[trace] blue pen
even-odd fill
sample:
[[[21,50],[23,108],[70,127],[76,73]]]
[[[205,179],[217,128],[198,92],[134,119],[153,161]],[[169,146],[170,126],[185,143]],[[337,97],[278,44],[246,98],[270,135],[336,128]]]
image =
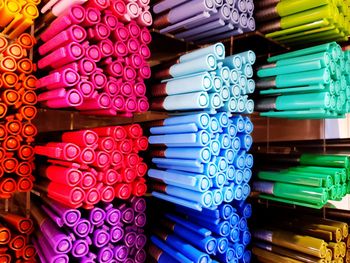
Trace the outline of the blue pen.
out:
[[[220,156],[224,157],[229,165],[233,164],[234,159],[236,155],[236,152],[231,149],[225,149],[220,151]]]
[[[232,214],[230,218],[230,225],[231,227],[235,227],[239,225],[238,224],[240,221],[240,217],[235,209],[232,213]]]
[[[173,249],[157,237],[155,236],[151,236],[151,241],[158,247],[170,255],[178,261],[180,262],[193,263],[193,262],[181,253],[178,251]]]
[[[246,200],[250,194],[251,193],[251,189],[249,185],[250,184],[245,183],[242,185],[243,197],[242,195],[242,200]]]
[[[242,170],[240,169],[236,169],[235,172],[234,183],[238,185],[242,184],[242,183],[244,179],[244,174]]]
[[[199,167],[189,167],[181,166],[157,164],[157,168],[164,169],[179,170],[177,171],[191,172],[195,173],[204,174],[204,164],[203,164]]]
[[[251,148],[253,141],[252,136],[249,134],[242,133],[238,133],[237,137],[241,138],[240,139],[241,145],[241,149],[243,149],[247,151]]]
[[[237,243],[234,244],[230,243],[230,246],[234,249],[236,253],[236,257],[239,259],[241,259],[243,257],[245,249],[244,245]]]
[[[224,173],[223,172],[219,172],[213,179],[212,177],[212,182],[214,187],[217,188],[223,188],[224,184],[225,186],[226,181],[226,177]]]
[[[223,131],[224,133],[228,134],[228,136],[232,139],[236,137],[237,132],[237,128],[233,123],[229,123],[227,128],[224,128]]]
[[[207,237],[211,235],[213,233],[208,229],[192,223],[182,218],[172,214],[166,213],[165,216],[167,218],[184,227],[190,230],[195,232],[200,235],[204,237]]]
[[[219,156],[215,158],[217,159],[216,160],[215,162],[218,168],[218,171],[222,171],[222,172],[226,171],[226,170],[228,167],[228,163],[225,157]]]
[[[224,263],[229,262],[234,262],[235,256],[236,258],[236,254],[234,250],[234,249],[229,247],[225,253],[219,253],[216,255],[217,257],[220,261],[221,262],[226,262]]]
[[[239,151],[241,146],[241,142],[239,137],[235,137],[233,138],[232,139],[232,146],[233,150],[238,151]]]
[[[248,229],[247,219],[245,217],[241,217],[239,222],[238,225],[239,229],[242,231],[244,231]]]
[[[217,241],[217,245],[216,249],[217,248],[216,252],[221,254],[226,252],[228,250],[229,244],[228,244],[229,242],[227,238],[225,237],[220,237],[216,239]]]
[[[205,113],[195,113],[197,114],[193,114],[181,116],[171,117],[164,120],[164,125],[174,125],[190,123],[194,123],[201,129],[207,129],[209,126],[210,122],[210,118],[209,114]]]
[[[247,250],[246,250],[243,255],[243,263],[249,263],[251,262],[251,258],[252,256],[251,251]]]
[[[252,172],[250,168],[244,168],[243,173],[243,182],[248,183],[250,180],[252,176]]]
[[[234,168],[240,169],[244,169],[246,166],[246,155],[244,151],[240,151],[235,157],[233,164],[236,167]]]
[[[232,241],[234,243],[239,242],[240,235],[240,231],[238,227],[233,227],[232,229],[231,227],[230,237],[230,241]]]
[[[234,211],[234,208],[229,204],[223,204],[221,205],[220,205],[218,209],[220,214],[220,217],[225,220],[229,219],[232,215]]]
[[[167,125],[155,127],[151,127],[150,129],[150,133],[154,135],[169,134],[185,133],[190,132],[188,133],[198,132],[199,129],[195,123],[187,123],[185,124],[171,125]]]
[[[179,166],[183,166],[196,167],[200,167],[201,165],[201,161],[199,160],[193,160],[173,158],[152,158],[152,162],[156,164],[161,164]]]
[[[229,165],[227,169],[226,176],[228,181],[230,181],[234,180],[235,176],[235,167],[233,165]]]
[[[254,128],[254,126],[252,122],[249,117],[244,117],[245,125],[244,133],[245,132],[247,134],[251,134]]]
[[[236,206],[239,213],[246,218],[250,218],[252,214],[252,208],[251,204],[244,201],[234,201],[234,205]]]
[[[253,156],[253,155],[248,153],[246,154],[245,155],[245,167],[248,168],[252,168],[253,166],[254,161]]]
[[[214,116],[210,118],[210,129],[212,133],[216,133],[221,132],[221,128],[219,122],[216,117],[215,118]]]
[[[226,186],[222,188],[224,198],[224,202],[225,202],[229,203],[233,201],[235,197],[233,190],[230,186]]]
[[[212,224],[208,224],[205,222],[197,222],[201,225],[207,228],[212,231],[212,232],[225,237],[229,236],[230,232],[230,223],[227,221],[221,221],[220,223],[216,225]]]
[[[212,217],[204,218],[202,217],[200,213],[187,213],[188,220],[195,223],[200,224],[200,222],[203,222],[203,224],[209,224],[218,225],[220,223],[220,219],[210,218]]]
[[[210,136],[208,132],[204,130],[201,130],[200,132],[194,133],[168,134],[170,135],[154,135],[149,137],[149,143],[152,144],[164,144],[168,146],[180,147],[207,146],[210,142]]]
[[[213,195],[213,205],[217,206],[221,204],[222,204],[223,200],[223,198],[224,198],[221,190],[220,189],[216,189],[212,191]]]
[[[235,195],[234,199],[237,200],[242,200],[243,196],[243,189],[241,185],[232,185],[231,183],[231,187],[233,187],[233,190]]]
[[[219,137],[219,141],[221,145],[221,148],[224,149],[229,149],[231,146],[231,140],[228,134],[224,133],[222,134],[220,134]]]
[[[190,159],[194,159],[199,161],[202,163],[207,163],[210,161],[211,157],[211,152],[209,147],[197,147],[193,148],[183,147],[170,147],[165,150],[161,151],[156,150],[157,154],[156,156],[159,156],[164,155],[161,157],[171,158]]]
[[[213,178],[216,174],[218,171],[217,165],[213,162],[209,162],[208,164],[204,164],[204,174],[208,176],[209,178]]]
[[[212,155],[217,156],[221,153],[220,152],[221,145],[218,139],[212,139],[209,146]]]
[[[159,192],[153,191],[152,194],[153,196],[166,201],[176,204],[191,208],[192,209],[199,211],[201,211],[202,207],[200,204],[196,203],[186,200],[165,194]]]
[[[240,234],[240,240],[244,246],[246,246],[250,243],[251,239],[251,233],[249,231],[245,230],[246,231],[241,231]]]
[[[230,119],[237,128],[237,132],[244,132],[245,126],[245,122],[242,116],[240,115],[235,115],[237,116],[232,116]]]
[[[203,209],[201,213],[201,215],[205,216],[206,217],[211,217],[217,219],[221,218],[220,217],[220,213],[218,209],[218,207],[214,207],[216,206],[209,208],[203,208]]]

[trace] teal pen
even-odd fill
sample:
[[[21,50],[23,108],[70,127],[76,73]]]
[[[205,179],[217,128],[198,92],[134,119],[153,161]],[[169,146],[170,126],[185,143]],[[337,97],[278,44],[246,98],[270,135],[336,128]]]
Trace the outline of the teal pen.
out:
[[[321,84],[317,84],[319,85],[312,85],[300,87],[283,88],[275,89],[261,90],[260,89],[259,94],[264,95],[280,95],[289,94],[310,93],[326,91],[332,94],[334,94],[335,90],[334,91],[334,83],[333,86],[329,85],[329,88],[327,88],[323,85]]]
[[[212,232],[208,229],[198,225],[194,224],[183,218],[172,214],[166,213],[164,216],[169,219],[186,228],[190,230],[195,232],[203,237],[208,237],[212,235]]]
[[[172,117],[168,118],[163,121],[164,123],[164,125],[176,125],[181,124],[194,123],[201,129],[207,129],[210,123],[210,118],[209,114],[205,113],[195,113],[197,114],[192,114],[180,116]]]
[[[284,74],[273,77],[260,79],[256,83],[256,88],[273,88],[271,87],[281,88],[310,85],[324,84],[328,84],[330,81],[330,71],[326,68],[321,68],[323,69],[309,71],[305,72],[299,73]]]
[[[225,46],[221,43],[217,43],[207,47],[198,49],[194,51],[192,51],[188,53],[183,55],[179,57],[180,62],[184,62],[193,60],[194,59],[205,55],[212,54],[216,57],[216,59],[220,60],[225,58]]]
[[[168,146],[179,147],[207,146],[210,142],[210,135],[207,131],[203,130],[200,131],[196,133],[168,134],[170,135],[153,135],[149,137],[149,143],[152,144],[164,144]]]
[[[210,187],[211,183],[209,178],[203,175],[191,173],[187,173],[174,170],[169,170],[165,171],[153,169],[150,169],[148,172],[149,177],[159,180],[167,184],[173,185],[190,190],[195,191],[202,192],[206,192]]]
[[[319,52],[321,53],[316,53],[303,56],[296,57],[292,58],[284,59],[280,60],[273,64],[271,64],[276,66],[276,67],[292,65],[308,62],[315,61],[319,61],[322,67],[326,67],[329,66],[332,61],[331,54],[330,54],[327,52]]]
[[[200,204],[192,202],[192,201],[185,200],[174,196],[170,196],[170,195],[154,191],[152,191],[152,195],[157,198],[161,199],[165,201],[180,205],[187,207],[188,207],[195,210],[200,211],[202,210],[202,206]]]

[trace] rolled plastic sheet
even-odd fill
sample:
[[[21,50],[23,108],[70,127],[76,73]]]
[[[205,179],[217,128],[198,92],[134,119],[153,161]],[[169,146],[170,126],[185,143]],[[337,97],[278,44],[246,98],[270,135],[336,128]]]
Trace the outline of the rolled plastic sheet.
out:
[[[349,71],[347,68],[348,55],[347,51],[342,51],[340,46],[334,42],[333,42],[294,51],[270,57],[268,60],[268,64],[260,66],[257,74],[260,78],[256,83],[256,88],[259,89],[259,96],[255,102],[256,108],[260,113],[261,116],[297,119],[312,119],[343,118],[349,111],[348,91],[349,85],[348,81]]]
[[[255,17],[259,23],[258,30],[266,35],[267,37],[284,44],[296,46],[307,43],[312,43],[332,41],[347,41],[349,33],[349,21],[343,18],[348,16],[349,6],[347,2],[335,2],[326,0],[318,1],[289,1],[263,1],[264,3],[258,5]]]
[[[58,2],[51,7],[44,8],[45,14],[40,21],[35,33],[41,39],[43,44],[37,49],[40,56],[37,67],[44,72],[41,78],[37,81],[36,86],[40,91],[39,102],[46,107],[53,108],[75,108],[84,114],[113,116],[118,115],[129,117],[136,112],[146,112],[149,107],[144,80],[150,78],[151,71],[147,61],[151,55],[148,45],[151,41],[151,36],[147,27],[152,24],[152,17],[149,11],[149,1],[142,1],[126,3],[119,1],[106,1],[100,2],[76,1],[64,3]]]
[[[160,82],[154,83],[150,86],[151,101],[150,109],[160,111],[183,111],[204,110],[212,112],[219,112],[244,113],[249,114],[254,111],[254,101],[247,96],[255,91],[255,83],[253,79],[253,70],[252,66],[255,62],[256,56],[254,52],[250,50],[237,54],[225,57],[225,47],[220,42],[207,47],[196,50],[183,55],[174,61],[154,67],[153,77]]]

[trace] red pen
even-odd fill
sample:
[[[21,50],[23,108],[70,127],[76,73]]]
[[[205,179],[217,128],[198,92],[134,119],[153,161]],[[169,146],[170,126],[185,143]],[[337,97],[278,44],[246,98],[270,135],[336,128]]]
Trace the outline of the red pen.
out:
[[[121,183],[119,183],[115,185],[114,189],[115,193],[115,197],[125,200],[129,198],[131,196],[132,192],[132,186],[129,184]]]
[[[86,100],[82,105],[75,107],[79,110],[91,110],[106,109],[110,108],[111,104],[111,100],[109,95],[106,93],[100,93],[96,99]]]
[[[110,157],[108,153],[104,151],[96,151],[96,159],[95,161],[92,165],[95,167],[102,169],[106,168],[109,164],[110,166]]]
[[[18,165],[18,160],[16,158],[10,157],[6,157],[2,160],[1,165],[5,173],[13,173],[15,172]]]
[[[0,161],[2,161],[5,157],[7,154],[6,150],[2,147],[0,147]]]
[[[2,141],[6,139],[8,134],[7,130],[5,126],[6,125],[0,124],[0,141]]]
[[[132,151],[132,140],[128,139],[125,139],[121,141],[117,141],[116,148],[118,150],[123,154],[126,155],[131,153]]]
[[[84,147],[90,147],[95,146],[98,142],[99,137],[96,132],[95,132],[91,130],[81,130],[79,131],[74,131],[64,132],[61,137],[62,141],[62,142],[73,143],[74,143],[79,146]]]
[[[0,213],[0,218],[13,227],[19,232],[22,234],[26,234],[30,232],[31,231],[33,227],[33,223],[32,220],[18,215],[9,213]],[[1,233],[3,237],[4,236],[7,236],[7,233],[3,232],[5,233]]]
[[[26,244],[26,239],[24,235],[13,235],[11,240],[9,244],[10,249],[16,251],[21,251],[24,247]]]
[[[29,262],[31,263],[35,263],[35,257],[37,254],[36,248],[32,245],[31,244],[27,244],[22,251],[22,257],[26,260],[28,260],[25,262],[29,263]]]
[[[128,125],[124,127],[127,133],[128,137],[134,139],[139,138],[143,135],[143,131],[140,125],[138,124],[130,124],[132,125]]]
[[[22,177],[30,177],[28,176],[32,175],[32,163],[26,161],[22,161],[21,163],[20,161],[16,169],[16,174]]]
[[[99,189],[100,193],[101,201],[106,202],[104,203],[109,203],[113,201],[115,197],[115,192],[113,187],[108,185],[104,185]]]
[[[25,138],[32,138],[36,136],[38,131],[37,130],[36,126],[34,125],[30,122],[27,122],[23,124],[21,132],[21,136]]]
[[[17,183],[17,191],[20,192],[30,192],[33,188],[33,181],[31,179],[23,177],[24,178],[19,178],[18,182]]]
[[[90,7],[95,8],[101,11],[109,7],[110,3],[110,1],[108,0],[92,0],[88,1],[85,5],[86,7]]]
[[[137,152],[142,151],[143,151],[147,150],[148,146],[148,140],[146,136],[143,136],[139,138],[133,140],[133,151],[137,153]]]
[[[76,186],[81,182],[83,174],[80,170],[73,168],[69,168],[61,166],[55,165],[43,165],[39,167],[39,171],[38,172],[41,177],[44,177],[49,179],[54,182],[67,185],[72,187]]]
[[[139,197],[145,195],[145,194],[147,191],[147,185],[145,183],[145,179],[143,178],[139,178],[139,179],[133,182],[132,183],[132,194]]]
[[[27,145],[23,145],[18,149],[17,153],[18,157],[22,160],[31,160],[34,156],[34,148],[31,146]],[[2,157],[2,149],[4,152],[4,149],[2,148],[0,148],[0,161]]]
[[[1,224],[0,225],[0,245],[5,245],[9,243],[11,239],[11,233],[9,229],[5,227]],[[5,251],[1,251],[1,254],[6,253],[6,249]]]
[[[52,158],[61,160],[72,161],[78,157],[80,153],[80,148],[74,144],[70,143],[48,143],[47,145],[43,146],[35,146],[34,150],[36,154],[41,155],[43,155]]]
[[[131,183],[132,182],[136,179],[137,175],[136,170],[133,168],[124,168],[123,170],[122,168],[121,175],[123,179],[123,182],[127,183]]]
[[[13,119],[7,121],[5,126],[8,133],[8,134],[13,135],[17,135],[21,132],[22,128],[22,124],[19,120]]]
[[[0,102],[0,119],[5,117],[7,113],[8,108],[6,104],[2,102]]]
[[[138,154],[134,153],[130,153],[129,155],[125,156],[124,161],[124,163],[125,167],[130,168],[136,168],[136,166],[140,161],[140,156],[139,158]]]
[[[89,170],[91,171],[83,171],[83,174],[82,179],[80,183],[80,187],[85,190],[96,186],[97,182],[97,177],[96,179],[97,173],[94,169]]]
[[[100,181],[107,185],[113,185],[119,182],[122,182],[122,178],[120,173],[114,169],[109,169],[107,170],[99,173],[99,181]]]
[[[84,207],[92,207],[100,201],[101,199],[100,193],[98,189],[96,188],[90,188],[90,189],[85,191],[85,194]]]
[[[148,168],[147,164],[143,162],[140,162],[136,165],[136,169],[138,177],[144,177],[146,175]]]

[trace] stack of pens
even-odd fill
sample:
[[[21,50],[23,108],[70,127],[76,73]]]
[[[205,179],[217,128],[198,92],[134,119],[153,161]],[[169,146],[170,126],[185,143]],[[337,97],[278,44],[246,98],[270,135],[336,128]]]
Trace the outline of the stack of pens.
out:
[[[39,12],[37,6],[40,2],[40,0],[16,1],[18,0],[10,0],[6,1],[2,1],[1,5],[0,18],[0,26],[2,29],[0,33],[12,39],[19,37],[23,33],[30,27],[34,24],[34,20],[39,17]]]
[[[266,171],[263,167],[257,174],[257,180],[253,184],[253,189],[261,194],[258,197],[270,200],[309,207],[316,208],[321,208],[330,200],[341,200],[349,191],[350,182],[349,165],[349,157],[344,155],[303,154],[296,158],[290,158],[282,155],[274,154],[268,154],[264,155],[259,155],[258,159],[266,165]],[[285,163],[284,169],[276,168],[280,165],[276,162]],[[290,162],[298,164],[298,166],[291,166]],[[271,165],[268,165],[269,161]]]
[[[166,213],[159,221],[157,228],[153,228],[153,234],[149,248],[149,254],[157,262],[220,262],[224,263],[229,262],[240,262],[249,263],[251,258],[251,252],[245,248],[250,243],[251,237],[247,224],[247,220],[251,215],[251,205],[243,202],[237,202],[237,209],[228,204],[219,205],[216,210],[204,209],[199,213],[191,209],[180,207],[176,208],[176,214],[172,213]]]
[[[270,214],[265,214],[265,218],[258,220],[266,222],[260,225],[253,233],[255,240],[252,251],[254,255],[261,262],[296,262],[348,262],[346,260],[348,235],[348,224],[341,221],[332,220],[314,216],[307,216],[300,214],[296,214],[292,217],[281,216],[280,210],[278,214],[273,214],[273,218]]]
[[[37,172],[40,180],[35,184],[36,191],[47,195],[51,198],[68,206],[75,208],[82,206],[87,209],[91,209],[100,201],[107,202],[111,202],[114,198],[127,199],[132,195],[143,196],[147,189],[143,176],[147,173],[147,166],[142,160],[138,153],[147,149],[148,145],[147,137],[143,136],[142,128],[137,124],[133,124],[126,126],[99,127],[91,130],[84,130],[67,132],[57,135],[57,141],[35,146],[35,153],[43,157],[37,157]],[[45,138],[55,139],[54,135],[46,135]]]
[[[1,262],[9,263],[12,262],[34,262],[36,254],[36,250],[33,245],[28,242],[28,235],[32,233],[33,229],[33,224],[32,220],[15,214],[7,213],[0,213],[0,258]]]
[[[149,107],[148,101],[145,95],[146,89],[143,79],[148,79],[152,73],[146,60],[151,56],[148,46],[151,40],[151,36],[147,28],[152,22],[152,18],[148,10],[148,0],[123,2],[125,1],[104,1],[92,0],[86,2],[83,6],[79,5],[71,6],[61,14],[40,34],[41,44],[37,50],[41,57],[38,62],[38,68],[42,70],[48,70],[48,73],[37,81],[36,87],[42,91],[38,97],[38,101],[50,108],[75,108],[84,114],[113,116],[119,113],[123,116],[131,117],[133,112],[146,112]],[[66,3],[69,1],[60,1]]]
[[[333,41],[347,41],[350,30],[350,22],[348,18],[349,10],[349,1],[337,1],[325,0],[315,1],[293,0],[285,0],[281,1],[271,0],[256,1],[256,9],[255,16],[259,25],[258,30],[266,34],[266,37],[271,38],[279,42],[289,45],[305,45],[311,43]]]
[[[256,58],[254,51],[249,51],[225,57],[225,47],[221,42],[207,47],[196,50],[181,56],[174,61],[158,66],[153,73],[153,78],[161,82],[151,86],[151,110],[179,111],[198,110],[207,110],[211,112],[221,111],[220,112],[252,113],[254,109],[254,101],[248,98],[248,94],[254,93],[255,87],[255,83],[253,79],[253,70],[252,66],[255,62]]]
[[[116,203],[102,203],[91,210],[83,210],[73,209],[44,197],[35,199],[31,211],[33,217],[38,227],[32,239],[38,252],[40,262],[98,262],[102,263],[113,262],[132,262],[141,263],[145,262],[146,257],[146,253],[143,248],[145,246],[147,239],[143,229],[146,223],[145,208],[146,210],[146,203],[144,199],[134,197],[130,199],[122,204]]]
[[[188,1],[184,0],[179,1],[167,0],[163,0],[153,6],[153,12],[156,14],[153,26],[162,33],[170,33],[174,34],[176,38],[183,39],[186,41],[192,41],[196,43],[208,43],[233,36],[239,35],[245,32],[250,32],[255,30],[255,21],[253,16],[254,6],[253,0],[192,0]]]
[[[282,54],[268,58],[269,64],[262,66],[256,74],[260,77],[255,86],[260,89],[260,99],[256,101],[256,111],[262,111],[261,116],[303,119],[310,118],[340,118],[350,111],[350,98],[349,53],[342,51],[340,46],[334,42],[329,43],[316,46]]]
[[[229,203],[235,200],[245,200],[250,194],[249,182],[252,174],[253,157],[248,152],[252,144],[252,138],[250,134],[254,128],[249,117],[236,116],[229,118],[225,112],[210,116],[206,112],[188,115],[168,118],[150,129],[149,143],[154,146],[151,152],[153,162],[159,169],[150,169],[148,174],[153,180],[151,186],[155,197],[199,211],[205,208],[215,207],[225,202]]]
[[[34,91],[36,78],[32,74],[36,67],[29,58],[29,53],[35,42],[35,41],[28,33],[23,33],[16,39],[10,40],[4,36],[0,36],[0,52],[1,56],[0,67],[1,71],[0,84],[1,89],[0,116],[2,122],[0,125],[0,140],[1,144],[0,151],[0,198],[10,198],[15,191],[24,192],[28,192],[32,189],[33,183],[33,178],[32,173],[34,152],[31,145],[37,132],[36,128],[31,121],[36,116],[37,110],[34,105],[37,103],[37,97]]]

